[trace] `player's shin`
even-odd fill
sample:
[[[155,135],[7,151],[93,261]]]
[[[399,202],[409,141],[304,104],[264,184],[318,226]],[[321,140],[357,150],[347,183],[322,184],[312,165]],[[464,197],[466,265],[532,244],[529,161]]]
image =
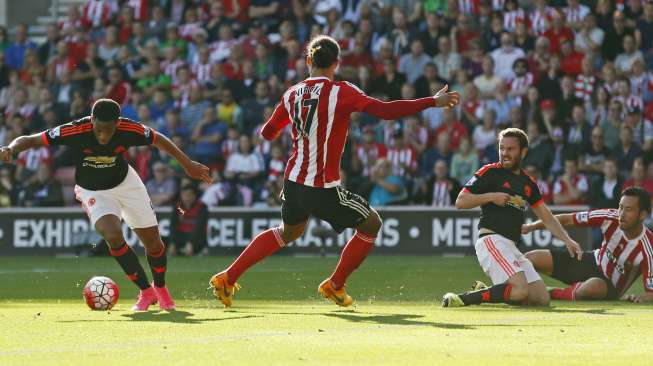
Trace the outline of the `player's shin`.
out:
[[[151,269],[154,285],[157,287],[165,287],[165,276],[167,268],[167,258],[166,247],[162,243],[158,252],[151,253],[146,250],[146,257],[149,265]]]
[[[235,284],[238,278],[249,268],[263,259],[271,255],[286,244],[281,236],[280,228],[269,229],[261,233],[252,240],[252,241],[226,271],[229,284],[231,285]]]
[[[354,235],[349,241],[343,250],[340,259],[334,272],[331,277],[331,279],[336,289],[342,288],[346,281],[353,271],[357,269],[364,260],[373,247],[376,239],[375,235],[364,233],[357,230]]]
[[[510,294],[513,286],[509,284],[499,284],[501,285],[496,285],[480,290],[467,292],[459,295],[460,299],[464,302],[465,305],[471,305],[485,303],[510,303]]]
[[[110,247],[110,253],[117,261],[130,280],[134,283],[142,290],[149,288],[150,286],[148,279],[144,270],[138,259],[136,254],[130,246],[124,243],[119,247],[114,249]]]

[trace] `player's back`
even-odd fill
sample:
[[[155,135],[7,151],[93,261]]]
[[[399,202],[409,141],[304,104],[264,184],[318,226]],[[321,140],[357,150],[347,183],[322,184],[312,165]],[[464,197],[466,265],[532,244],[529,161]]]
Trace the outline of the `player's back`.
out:
[[[293,150],[288,162],[284,178],[307,186],[329,188],[334,187],[340,184],[339,172],[340,168],[340,161],[347,135],[350,114],[354,111],[361,110],[364,98],[364,94],[355,86],[347,82],[335,82],[325,77],[311,77],[289,88],[284,94],[281,101],[289,115],[292,127]]]

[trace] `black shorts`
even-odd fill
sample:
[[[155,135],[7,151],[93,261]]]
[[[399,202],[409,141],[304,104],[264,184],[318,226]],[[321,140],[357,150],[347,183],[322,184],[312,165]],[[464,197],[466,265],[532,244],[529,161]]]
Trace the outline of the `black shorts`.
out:
[[[583,252],[582,258],[580,262],[576,259],[571,257],[566,250],[551,251],[553,266],[552,277],[569,285],[578,282],[582,282],[594,277],[600,278],[606,282],[608,291],[606,300],[613,300],[618,299],[618,292],[612,283],[601,271],[596,262],[594,252]]]
[[[312,215],[329,223],[336,232],[340,233],[346,228],[353,228],[364,222],[372,211],[367,200],[358,195],[348,191],[341,187],[327,188],[308,187],[285,179],[283,191],[281,196],[282,202],[281,208],[282,212],[282,219],[285,224],[294,225],[304,222]]]

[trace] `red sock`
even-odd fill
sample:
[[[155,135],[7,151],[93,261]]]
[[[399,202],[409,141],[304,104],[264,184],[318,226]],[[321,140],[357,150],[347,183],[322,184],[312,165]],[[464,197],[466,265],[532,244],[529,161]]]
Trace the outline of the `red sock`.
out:
[[[374,246],[374,242],[376,237],[369,234],[363,233],[357,230],[354,236],[349,241],[343,250],[338,264],[334,272],[331,276],[331,280],[337,289],[342,287],[349,276],[364,260],[369,252]]]
[[[575,293],[576,289],[580,286],[581,282],[576,282],[578,283],[574,283],[572,286],[562,289],[555,289],[551,290],[550,294],[552,299],[561,300],[575,301],[576,299]]]
[[[285,244],[279,232],[279,228],[273,228],[265,231],[256,236],[252,241],[226,271],[228,276],[228,281],[232,286],[243,272],[261,260],[271,255],[285,245]]]

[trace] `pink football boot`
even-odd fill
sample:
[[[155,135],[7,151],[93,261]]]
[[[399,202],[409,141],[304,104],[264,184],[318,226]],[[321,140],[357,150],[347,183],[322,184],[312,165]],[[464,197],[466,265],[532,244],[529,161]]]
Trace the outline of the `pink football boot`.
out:
[[[152,283],[152,287],[155,291],[158,301],[161,310],[176,310],[175,304],[167,288],[168,287],[157,287]]]
[[[137,311],[147,311],[150,305],[154,304],[158,301],[157,294],[152,286],[148,288],[140,291],[137,302],[130,310]]]

